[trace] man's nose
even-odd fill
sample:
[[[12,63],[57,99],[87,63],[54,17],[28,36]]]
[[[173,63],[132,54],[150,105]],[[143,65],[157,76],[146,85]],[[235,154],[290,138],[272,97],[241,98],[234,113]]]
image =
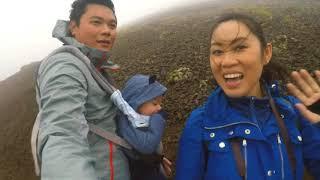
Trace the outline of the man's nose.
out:
[[[102,34],[109,35],[110,35],[112,30],[109,26],[108,24],[104,24],[102,28]]]

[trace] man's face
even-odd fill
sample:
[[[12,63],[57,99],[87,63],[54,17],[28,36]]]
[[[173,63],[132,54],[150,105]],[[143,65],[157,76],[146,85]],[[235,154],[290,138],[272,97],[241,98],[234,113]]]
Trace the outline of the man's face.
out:
[[[85,13],[81,16],[79,25],[77,25],[75,21],[71,21],[70,26],[70,31],[73,36],[77,41],[86,45],[90,47],[98,49],[104,51],[109,51],[112,47],[114,43],[116,37],[117,31],[116,33],[117,23],[116,19],[111,9],[103,5],[94,4],[87,5]]]

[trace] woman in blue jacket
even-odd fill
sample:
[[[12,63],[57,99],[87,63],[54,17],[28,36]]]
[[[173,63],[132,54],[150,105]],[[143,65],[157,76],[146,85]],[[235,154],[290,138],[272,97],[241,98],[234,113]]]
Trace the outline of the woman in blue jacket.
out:
[[[294,97],[283,94],[279,85],[274,80],[285,76],[285,69],[270,61],[272,56],[272,44],[266,42],[261,26],[251,17],[243,14],[224,14],[217,20],[212,29],[210,51],[210,63],[213,75],[218,85],[203,106],[194,110],[187,121],[179,143],[176,176],[176,180],[219,180],[228,179],[232,180],[243,179],[255,180],[270,179],[302,179],[305,166],[315,178],[320,178],[320,127],[318,123],[304,118],[294,106],[298,101]]]

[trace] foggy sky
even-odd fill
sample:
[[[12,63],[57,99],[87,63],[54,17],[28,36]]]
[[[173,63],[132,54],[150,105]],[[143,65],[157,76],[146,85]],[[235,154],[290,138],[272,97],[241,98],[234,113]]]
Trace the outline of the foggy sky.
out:
[[[1,3],[0,12],[1,21],[0,36],[1,41],[0,46],[0,53],[1,57],[0,66],[0,81],[10,76],[19,71],[20,67],[34,61],[38,61],[42,59],[50,52],[61,45],[59,41],[51,37],[51,33],[57,19],[63,19],[67,20],[69,14],[70,6],[73,0],[28,0],[26,1],[6,1]],[[162,10],[189,3],[190,0],[141,0],[137,1],[131,0],[113,0],[115,6],[116,12],[120,27],[129,22],[138,18],[152,14]]]

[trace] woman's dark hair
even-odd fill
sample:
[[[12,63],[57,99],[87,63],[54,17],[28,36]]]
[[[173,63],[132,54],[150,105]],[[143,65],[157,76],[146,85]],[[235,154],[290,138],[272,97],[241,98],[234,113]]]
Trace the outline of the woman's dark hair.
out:
[[[96,4],[103,5],[111,9],[112,10],[114,15],[115,15],[114,5],[112,1],[113,0],[76,0],[72,3],[71,7],[69,19],[71,21],[75,21],[78,26],[80,24],[80,20],[81,16],[85,13],[87,6],[87,5],[92,4]]]
[[[217,18],[213,26],[212,25],[211,36],[210,40],[211,39],[214,31],[220,24],[229,21],[236,21],[242,23],[247,26],[251,33],[255,35],[258,39],[260,43],[261,49],[261,50],[265,49],[267,45],[267,41],[263,32],[263,30],[260,24],[252,16],[240,13],[228,13],[222,15]],[[279,63],[280,62],[271,61],[266,65],[264,66],[263,71],[261,77],[261,79],[270,84],[275,80],[285,81],[288,79],[289,73],[287,68]]]

